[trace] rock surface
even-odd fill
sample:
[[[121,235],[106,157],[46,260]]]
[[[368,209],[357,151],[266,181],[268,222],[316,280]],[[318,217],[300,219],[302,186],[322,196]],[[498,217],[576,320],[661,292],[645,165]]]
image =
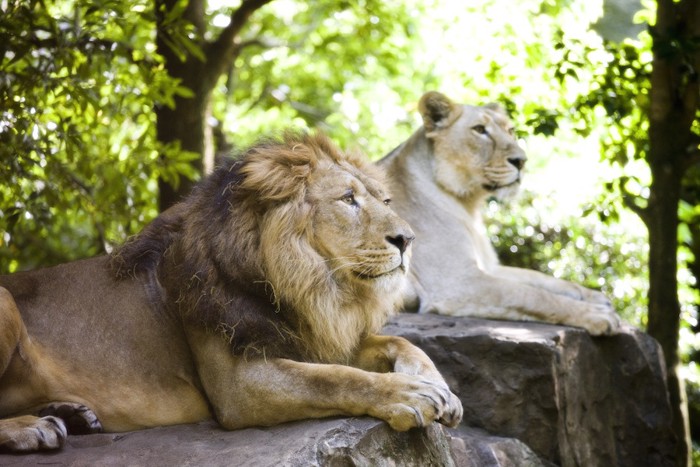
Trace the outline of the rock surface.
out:
[[[453,391],[460,396],[465,410],[463,425],[484,429],[491,434],[521,440],[544,461],[564,466],[655,466],[674,465],[675,439],[671,429],[671,413],[665,385],[665,370],[660,348],[653,338],[631,328],[618,335],[609,337],[592,337],[579,329],[544,324],[493,321],[428,315],[406,314],[396,318],[384,329],[387,334],[402,335],[424,349],[442,372]]]
[[[235,466],[239,467],[318,466],[453,466],[447,436],[441,427],[434,425],[426,429],[415,429],[403,434],[395,432],[382,422],[369,418],[339,419],[291,423],[269,428],[223,431],[214,422],[158,428],[121,434],[98,434],[69,437],[67,446],[57,452],[26,455],[0,455],[0,465],[28,466],[32,465],[79,466]]]
[[[129,466],[191,465],[282,466],[452,466],[475,467],[546,466],[672,466],[675,441],[670,426],[671,413],[666,393],[664,370],[658,344],[648,336],[633,329],[614,337],[591,338],[585,332],[571,328],[533,323],[501,322],[427,315],[406,314],[393,319],[384,332],[406,337],[423,348],[431,356],[465,406],[464,426],[450,431],[436,424],[426,429],[397,434],[382,422],[369,418],[341,418],[305,421],[272,427],[229,432],[219,429],[213,422],[152,429],[130,433],[71,436],[62,451],[21,456],[0,454],[0,465]]]
[[[456,466],[463,467],[548,467],[555,465],[539,458],[525,443],[513,438],[494,436],[482,430],[461,426],[457,429],[447,429],[452,459]]]

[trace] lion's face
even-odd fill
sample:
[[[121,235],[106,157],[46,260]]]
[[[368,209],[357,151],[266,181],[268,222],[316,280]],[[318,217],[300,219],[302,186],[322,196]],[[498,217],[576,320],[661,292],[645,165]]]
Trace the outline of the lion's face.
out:
[[[436,178],[442,187],[456,196],[465,199],[481,195],[507,196],[517,190],[521,180],[526,157],[515,138],[512,124],[503,110],[497,105],[478,106],[456,105],[439,93],[428,93],[423,98],[420,105],[427,136],[434,144],[435,172]]]
[[[414,235],[410,227],[389,207],[390,197],[383,184],[346,163],[337,164],[323,163],[310,175],[306,201],[312,206],[311,221],[314,248],[328,263],[329,268],[339,281],[348,281],[358,284],[389,290],[399,286],[408,267],[410,252],[410,245]]]

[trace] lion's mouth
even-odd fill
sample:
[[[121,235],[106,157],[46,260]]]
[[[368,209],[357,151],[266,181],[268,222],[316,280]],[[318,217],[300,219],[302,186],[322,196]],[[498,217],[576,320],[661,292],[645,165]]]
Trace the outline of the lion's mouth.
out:
[[[405,274],[407,269],[406,265],[403,261],[400,265],[390,270],[379,273],[376,273],[364,271],[358,271],[354,270],[352,271],[355,276],[360,279],[370,281],[389,276],[397,273],[401,274]]]
[[[360,273],[362,272],[353,271],[355,276],[360,279],[365,280],[374,280],[383,276],[387,274],[387,273],[376,274]]]

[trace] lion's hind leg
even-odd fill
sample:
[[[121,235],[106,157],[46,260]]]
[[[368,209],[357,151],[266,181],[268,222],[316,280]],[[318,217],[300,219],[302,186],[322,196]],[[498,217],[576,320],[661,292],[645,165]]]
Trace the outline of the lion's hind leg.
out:
[[[0,287],[0,379],[5,372],[19,344],[22,335],[26,333],[22,320],[13,297],[7,289]]]
[[[51,403],[44,407],[39,412],[39,416],[44,417],[51,416],[59,418],[64,422],[68,432],[73,435],[78,435],[98,433],[103,431],[102,425],[94,412],[86,406],[78,403],[66,402]]]
[[[16,412],[25,413],[33,398],[45,399],[46,395],[40,392],[35,393],[34,388],[42,386],[35,381],[36,368],[40,357],[30,340],[15,301],[9,291],[0,286],[0,409],[4,414]],[[82,404],[70,402],[54,402],[30,410],[40,416],[24,415],[0,420],[0,451],[25,452],[60,448],[64,443],[68,433],[75,434],[84,434],[102,431],[102,426],[94,412]],[[12,403],[4,397],[13,394]]]
[[[0,420],[0,451],[3,450],[15,452],[29,452],[41,450],[56,449],[62,447],[67,437],[67,429],[62,419],[56,417],[50,416],[40,418],[28,415],[13,418]]]

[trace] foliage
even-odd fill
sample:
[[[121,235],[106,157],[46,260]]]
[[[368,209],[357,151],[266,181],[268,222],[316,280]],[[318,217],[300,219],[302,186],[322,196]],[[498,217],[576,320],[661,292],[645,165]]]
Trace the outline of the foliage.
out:
[[[211,100],[220,148],[246,145],[259,136],[292,126],[323,129],[344,146],[359,147],[376,159],[390,150],[418,126],[415,104],[422,91],[435,88],[466,102],[501,101],[509,109],[523,136],[530,134],[530,170],[546,168],[549,155],[573,158],[580,145],[576,137],[601,137],[603,151],[614,164],[604,192],[584,209],[610,225],[575,216],[543,218],[557,196],[546,190],[527,199],[530,204],[508,213],[492,208],[491,234],[504,261],[529,266],[605,290],[633,323],[643,323],[645,280],[643,239],[619,227],[624,205],[644,207],[649,175],[643,164],[646,125],[643,112],[648,100],[649,38],[642,45],[603,43],[581,18],[591,18],[596,6],[589,2],[527,0],[515,3],[499,0],[465,5],[462,1],[386,2],[370,0],[302,2],[295,0],[277,0],[251,17],[239,40],[240,50],[230,70],[220,81]],[[51,1],[4,1],[0,21],[0,93],[4,101],[0,123],[0,184],[0,271],[29,268],[96,254],[139,230],[156,213],[157,179],[194,175],[188,162],[193,156],[174,146],[164,147],[156,140],[154,106],[172,106],[175,96],[193,96],[165,73],[162,59],[155,51],[155,13],[149,0]],[[215,38],[225,27],[235,7],[213,4],[207,5],[205,39]],[[172,45],[183,54],[203,55],[193,44],[194,30],[173,16],[169,27],[179,40]],[[540,143],[534,135],[557,136],[556,145]],[[503,7],[514,14],[502,15]]]
[[[0,142],[0,272],[56,263],[105,251],[110,245],[139,230],[144,223],[156,214],[153,197],[156,176],[183,170],[182,162],[188,158],[173,148],[160,147],[154,137],[152,105],[168,105],[180,88],[163,71],[159,58],[152,51],[151,14],[149,2],[54,2],[33,0],[2,2],[0,20]],[[158,158],[159,151],[171,154],[169,158]]]
[[[590,207],[604,221],[616,222],[626,209],[643,216],[648,204],[651,177],[647,162],[649,155],[649,115],[652,62],[652,36],[644,31],[634,40],[628,40],[621,43],[604,42],[602,52],[575,41],[563,45],[571,54],[578,53],[582,60],[574,63],[567,57],[560,62],[558,75],[564,87],[569,80],[579,78],[575,73],[562,72],[584,66],[591,71],[590,91],[581,95],[571,104],[581,122],[581,129],[598,128],[601,142],[602,158],[610,164],[610,174],[605,185],[606,189]],[[683,200],[679,207],[679,269],[681,306],[684,312],[682,325],[688,329],[698,330],[698,308],[700,301],[697,279],[700,267],[695,258],[700,258],[700,218],[699,197],[700,173],[696,167],[690,167],[683,180]],[[696,120],[694,131],[700,140],[700,126]],[[651,12],[646,12],[645,16],[648,21]]]
[[[606,227],[574,216],[543,219],[542,213],[553,209],[553,193],[530,194],[529,205],[507,213],[491,208],[496,221],[490,231],[504,261],[548,271],[607,291],[632,322],[642,323],[646,278],[640,257],[645,253],[640,238],[621,231],[617,223],[623,204],[615,189],[625,189],[626,197],[643,204],[647,172],[634,166],[643,150],[643,109],[648,79],[648,53],[627,45],[618,53],[611,42],[603,48],[580,18],[591,16],[590,4],[531,0],[515,3],[498,0],[466,6],[459,2],[382,2],[373,0],[303,2],[292,0],[276,0],[251,18],[239,41],[240,53],[217,87],[212,100],[220,151],[228,148],[228,140],[241,147],[259,137],[292,126],[323,129],[345,146],[359,147],[376,159],[404,139],[418,124],[414,103],[425,89],[439,89],[465,102],[501,101],[508,107],[522,134],[557,135],[557,145],[539,145],[532,136],[529,167],[535,171],[547,166],[547,152],[572,158],[580,144],[573,136],[605,135],[602,146],[620,168],[608,178],[608,191],[586,210],[614,223]],[[172,105],[176,96],[193,96],[165,73],[162,59],[155,51],[155,15],[150,1],[5,2],[0,20],[2,117],[0,124],[1,161],[8,170],[1,171],[0,272],[51,264],[104,251],[140,229],[156,212],[157,178],[176,181],[180,175],[193,176],[188,160],[192,157],[175,146],[163,147],[156,139],[153,106]],[[225,27],[235,7],[208,6],[205,39],[215,38]],[[173,17],[168,26],[179,40],[172,45],[182,54],[195,53],[192,28]],[[601,133],[599,109],[620,123]],[[489,37],[477,47],[463,47],[477,36]],[[518,15],[500,15],[505,3]],[[465,14],[455,19],[455,8],[465,9]],[[453,62],[456,55],[469,67]],[[553,76],[561,85],[549,85]]]
[[[260,12],[246,37],[240,42],[252,44],[241,52],[229,74],[222,80],[220,89],[224,93],[214,97],[214,115],[221,122],[224,133],[235,135],[235,145],[247,145],[262,134],[279,131],[290,126],[322,129],[343,146],[362,148],[376,158],[390,148],[375,149],[378,142],[395,134],[399,141],[416,123],[400,109],[398,118],[385,123],[378,117],[417,100],[425,82],[435,82],[428,72],[417,71],[411,54],[421,45],[417,42],[417,19],[422,11],[422,4],[414,5],[407,2],[385,2],[374,0],[361,0],[349,2],[322,1],[313,3],[281,0],[275,0],[274,8]]]
[[[638,326],[644,326],[646,317],[646,291],[648,287],[648,273],[646,267],[648,248],[645,237],[632,235],[619,223],[603,224],[595,219],[574,214],[563,217],[549,215],[555,208],[555,194],[534,193],[527,190],[516,199],[503,204],[491,200],[487,211],[489,235],[501,261],[508,265],[537,270],[602,291],[612,300],[614,307],[626,321]],[[629,223],[634,223],[635,219],[625,219]]]

